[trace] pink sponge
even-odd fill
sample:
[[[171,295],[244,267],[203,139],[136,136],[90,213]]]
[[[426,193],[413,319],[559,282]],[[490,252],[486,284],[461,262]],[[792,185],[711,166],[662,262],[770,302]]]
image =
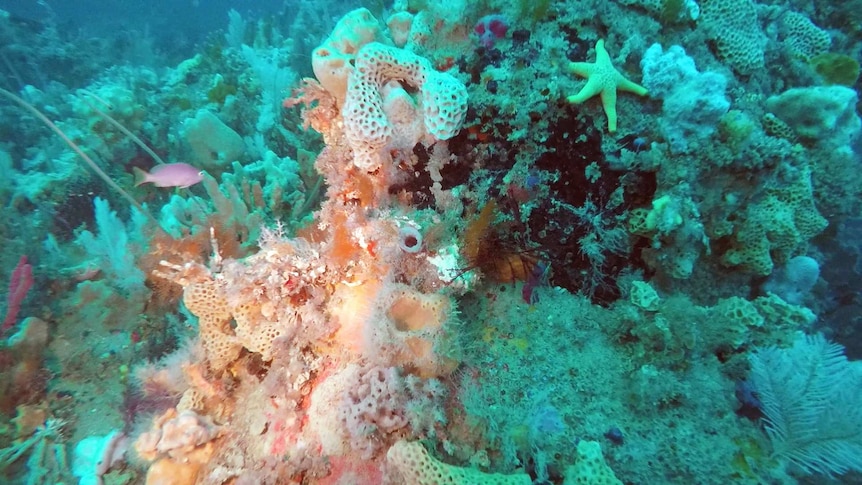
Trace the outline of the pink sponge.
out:
[[[352,366],[345,371],[355,374],[352,378],[353,386],[345,392],[339,407],[338,418],[349,437],[350,447],[364,459],[370,459],[381,453],[387,444],[404,437],[430,432],[438,420],[443,420],[441,409],[445,393],[443,386],[435,379],[426,380],[404,375],[396,368],[375,366],[367,367]]]

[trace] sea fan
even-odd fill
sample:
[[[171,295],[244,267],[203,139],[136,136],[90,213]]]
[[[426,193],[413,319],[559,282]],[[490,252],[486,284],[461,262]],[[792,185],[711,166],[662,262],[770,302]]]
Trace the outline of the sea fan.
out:
[[[106,273],[112,283],[127,293],[132,294],[144,289],[145,274],[135,265],[135,253],[129,248],[145,249],[145,240],[143,236],[143,227],[146,221],[139,211],[132,211],[132,219],[128,228],[112,209],[106,200],[96,197],[94,201],[95,220],[98,232],[82,231],[76,239],[76,244],[87,252],[91,260]]]
[[[751,380],[761,400],[766,421],[766,430],[773,444],[774,456],[783,457],[798,465],[808,473],[842,474],[849,470],[862,470],[862,366],[846,360],[843,346],[827,341],[821,334],[800,337],[790,349],[771,347],[757,350],[750,358],[752,369]]]

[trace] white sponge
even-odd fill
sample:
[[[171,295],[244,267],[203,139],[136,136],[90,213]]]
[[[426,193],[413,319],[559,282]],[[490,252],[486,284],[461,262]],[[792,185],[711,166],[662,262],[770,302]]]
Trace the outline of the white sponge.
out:
[[[355,67],[348,81],[347,96],[342,110],[346,138],[354,152],[354,163],[358,168],[368,171],[373,171],[380,167],[393,140],[394,133],[399,132],[398,140],[424,138],[429,142],[448,139],[457,134],[465,118],[467,106],[467,90],[463,83],[449,74],[436,71],[428,60],[405,50],[374,42],[363,46],[357,55]],[[393,126],[395,122],[387,113],[382,93],[385,85],[388,93],[393,93],[392,81],[400,83],[407,93],[407,87],[419,92],[419,98],[414,100],[417,110],[405,109],[403,98],[399,100],[397,114],[412,113],[422,116],[422,124],[415,123],[411,120],[398,120],[398,127]],[[406,137],[403,133],[405,129],[421,130]]]

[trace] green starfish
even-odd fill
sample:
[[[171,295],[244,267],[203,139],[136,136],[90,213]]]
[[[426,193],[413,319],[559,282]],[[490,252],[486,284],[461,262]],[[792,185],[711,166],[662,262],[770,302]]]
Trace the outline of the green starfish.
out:
[[[596,56],[596,63],[573,62],[568,65],[568,70],[576,75],[587,78],[587,83],[578,93],[567,97],[568,102],[578,104],[598,94],[601,100],[608,119],[608,131],[613,134],[617,128],[616,100],[618,90],[630,92],[643,96],[647,93],[647,89],[627,79],[612,65],[610,57],[604,46],[604,40],[599,39],[595,46]]]

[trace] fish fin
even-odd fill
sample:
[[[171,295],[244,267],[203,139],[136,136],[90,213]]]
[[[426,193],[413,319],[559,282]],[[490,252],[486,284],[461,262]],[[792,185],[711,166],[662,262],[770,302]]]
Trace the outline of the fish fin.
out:
[[[133,167],[133,172],[135,181],[134,186],[138,186],[145,183],[149,182],[148,178],[149,174],[143,170],[137,167]]]

